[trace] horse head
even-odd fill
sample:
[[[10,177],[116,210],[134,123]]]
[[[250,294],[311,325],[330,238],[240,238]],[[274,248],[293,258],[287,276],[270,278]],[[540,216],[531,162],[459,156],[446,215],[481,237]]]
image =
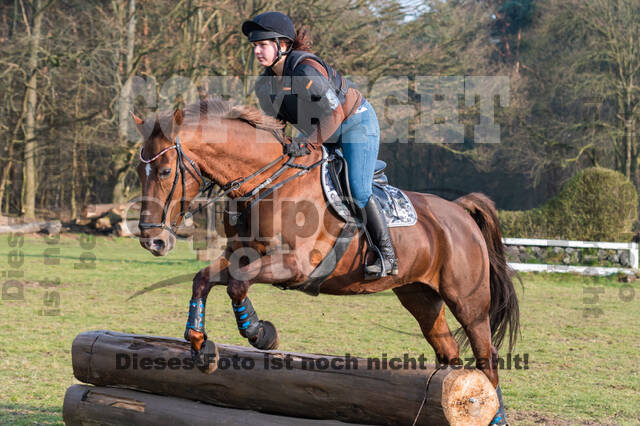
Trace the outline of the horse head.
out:
[[[145,139],[140,154],[140,162],[137,167],[142,189],[141,211],[139,224],[140,232],[140,244],[156,256],[164,256],[174,248],[176,240],[175,227],[181,223],[191,201],[198,193],[203,178],[195,162],[191,162],[190,153],[181,143],[179,130],[183,120],[182,111],[178,109],[173,114],[163,115],[156,115],[155,120],[145,120],[132,114],[138,129]]]
[[[166,255],[174,246],[176,241],[175,230],[189,211],[189,204],[198,193],[205,177],[222,188],[230,187],[237,189],[228,196],[239,196],[254,183],[250,180],[244,185],[233,186],[240,178],[248,176],[282,154],[282,148],[278,138],[283,124],[254,108],[234,105],[219,98],[206,98],[170,113],[155,114],[155,120],[145,120],[132,114],[138,130],[145,139],[140,154],[140,162],[137,168],[142,188],[142,202],[139,226],[141,245],[156,256]],[[261,173],[255,177],[258,182],[260,178],[266,179]]]

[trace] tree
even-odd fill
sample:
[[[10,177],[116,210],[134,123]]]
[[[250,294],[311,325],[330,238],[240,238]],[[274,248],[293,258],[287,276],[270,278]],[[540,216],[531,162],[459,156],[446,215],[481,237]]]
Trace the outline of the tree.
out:
[[[29,41],[29,58],[27,66],[27,78],[25,82],[25,104],[24,109],[25,113],[24,136],[25,145],[24,150],[24,166],[23,171],[24,175],[23,186],[23,213],[26,218],[35,218],[35,205],[37,185],[36,180],[36,124],[37,120],[36,113],[38,99],[37,90],[37,77],[43,15],[48,4],[43,5],[40,0],[34,0],[30,5],[31,15],[30,24],[25,23]]]
[[[523,31],[531,24],[534,10],[534,4],[533,0],[498,0],[494,6],[495,9],[493,23],[491,30],[491,36],[497,39],[497,46],[504,62],[513,62],[517,73],[521,67],[520,53]]]
[[[522,49],[521,56],[528,66],[524,75],[512,76],[512,89],[515,95],[505,124],[509,133],[496,158],[513,170],[528,170],[536,182],[546,177],[552,182],[557,181],[554,187],[578,170],[590,166],[604,166],[620,171],[638,186],[637,165],[638,161],[637,132],[640,69],[639,40],[640,32],[640,2],[636,0],[606,0],[572,1],[547,0],[537,3],[538,17],[528,29],[527,40]]]
[[[601,99],[601,106],[608,104],[612,111],[612,115],[593,124],[597,131],[604,131],[611,139],[616,161],[616,168],[620,171],[638,187],[638,137],[636,129],[640,112],[640,0],[592,0],[588,2],[575,2],[576,19],[586,27],[586,49],[578,54],[575,70],[582,81],[574,81],[575,86],[591,91]]]
[[[131,86],[128,82],[129,78],[134,74],[136,67],[134,63],[134,53],[136,41],[136,0],[127,0],[126,8],[114,1],[114,7],[118,22],[126,30],[118,33],[118,48],[115,53],[117,58],[118,68],[115,74],[115,78],[118,89],[119,99],[117,103],[118,147],[114,155],[113,168],[113,178],[114,182],[112,198],[113,202],[124,202],[126,197],[124,188],[125,184],[123,177],[130,167],[129,160],[131,156],[127,148],[128,142],[126,132],[126,121],[129,115],[129,111],[127,111],[128,103],[121,100],[131,97]]]

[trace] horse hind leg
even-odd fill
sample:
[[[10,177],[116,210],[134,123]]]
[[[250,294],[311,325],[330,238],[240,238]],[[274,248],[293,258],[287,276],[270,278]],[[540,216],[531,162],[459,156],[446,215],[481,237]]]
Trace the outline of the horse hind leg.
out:
[[[461,364],[458,344],[451,334],[445,318],[443,298],[428,286],[421,283],[414,283],[409,285],[398,287],[393,289],[404,307],[411,312],[418,322],[426,339],[435,350],[439,364]],[[446,299],[447,304],[463,327],[469,338],[476,360],[492,360],[488,362],[477,363],[477,367],[484,372],[496,388],[499,400],[499,409],[491,423],[493,425],[501,425],[506,424],[505,410],[497,375],[497,350],[491,344],[491,335],[487,308],[486,320],[474,321],[472,316],[466,311],[460,308],[449,299]]]
[[[498,378],[498,354],[497,350],[491,343],[491,332],[489,316],[487,308],[487,313],[477,317],[475,319],[466,312],[454,314],[463,327],[468,338],[476,360],[476,367],[481,370],[487,376],[497,392],[499,407],[490,425],[506,425],[507,423],[504,404]]]
[[[441,283],[440,290],[443,299],[462,327],[468,339],[476,361],[476,367],[485,373],[495,388],[498,386],[497,357],[497,350],[492,344],[492,336],[489,317],[490,291],[488,284],[477,286],[469,297],[460,296],[460,289]]]
[[[422,283],[417,282],[400,287],[393,288],[393,290],[403,306],[411,313],[420,325],[423,335],[435,351],[439,364],[460,364],[458,343],[453,337],[446,321],[443,300],[436,292],[427,285]]]

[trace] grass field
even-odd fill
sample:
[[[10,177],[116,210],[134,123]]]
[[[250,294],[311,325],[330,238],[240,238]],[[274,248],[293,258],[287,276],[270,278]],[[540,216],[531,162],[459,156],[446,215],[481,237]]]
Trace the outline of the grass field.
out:
[[[100,329],[180,337],[183,333],[190,293],[190,280],[127,300],[130,295],[149,284],[171,277],[194,274],[205,264],[197,261],[187,242],[183,242],[166,258],[156,258],[141,248],[136,240],[64,234],[61,238],[26,237],[21,247],[5,235],[0,238],[2,282],[18,271],[24,275],[21,300],[9,300],[20,288],[10,288],[0,302],[0,424],[62,424],[61,406],[66,388],[76,382],[72,374],[70,348],[74,337],[81,331]],[[527,369],[503,369],[500,375],[508,415],[514,424],[640,424],[640,289],[637,283],[623,284],[612,278],[588,278],[566,275],[531,275],[523,275],[524,293],[520,291],[522,339],[513,353],[528,357]],[[418,355],[422,353],[433,360],[433,352],[421,335],[417,324],[390,291],[373,295],[344,297],[322,296],[315,298],[296,292],[285,292],[269,286],[257,285],[252,288],[252,301],[261,318],[271,320],[279,329],[281,350],[368,357]],[[207,308],[207,328],[211,339],[226,343],[246,345],[237,332],[229,300],[223,287],[212,289]]]

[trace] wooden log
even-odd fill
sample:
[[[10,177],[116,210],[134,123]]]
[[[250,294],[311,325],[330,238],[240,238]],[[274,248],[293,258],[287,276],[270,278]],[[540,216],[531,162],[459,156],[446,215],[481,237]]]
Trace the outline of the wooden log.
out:
[[[89,219],[97,218],[103,216],[111,211],[115,212],[120,216],[130,215],[134,211],[138,216],[140,208],[140,202],[129,202],[127,203],[103,204],[91,204],[86,206],[81,213],[81,217]]]
[[[252,425],[271,426],[345,426],[348,424],[339,421],[302,419],[261,413],[254,411],[220,407],[180,398],[145,393],[131,390],[81,385],[73,385],[67,389],[64,400],[63,411],[63,420],[67,426],[77,426],[103,424],[128,426],[133,424],[154,426],[161,425],[190,425],[201,426],[217,425],[240,426]]]
[[[6,225],[0,226],[0,234],[11,233],[20,233],[25,234],[42,232],[46,233],[50,235],[54,235],[60,233],[62,226],[60,220],[55,221],[26,223],[20,224],[16,224]]]
[[[250,348],[218,344],[219,357],[217,371],[207,375],[190,364],[189,343],[178,339],[128,334],[106,331],[92,331],[79,334],[72,344],[73,373],[78,380],[100,386],[117,386],[201,401],[221,406],[247,409],[289,416],[381,425],[395,424],[441,425],[488,425],[498,408],[497,396],[487,377],[479,370],[447,367],[439,369],[432,365],[396,369],[379,367],[374,360],[271,351],[260,351]]]
[[[122,221],[116,224],[115,231],[116,235],[123,237],[137,237],[140,235],[139,222],[138,220],[125,220],[127,221]]]
[[[82,232],[89,232],[96,231],[102,234],[113,234],[124,237],[139,237],[140,231],[138,224],[139,218],[140,202],[132,202],[117,204],[91,204],[84,208],[80,217],[75,218],[69,226],[73,231]],[[193,236],[195,226],[192,218],[188,218],[183,221],[180,227],[175,229],[176,235],[180,237],[187,238]]]
[[[111,219],[108,215],[105,215],[98,218],[93,221],[93,226],[96,230],[105,232],[110,230],[112,228],[113,224],[112,220]]]

